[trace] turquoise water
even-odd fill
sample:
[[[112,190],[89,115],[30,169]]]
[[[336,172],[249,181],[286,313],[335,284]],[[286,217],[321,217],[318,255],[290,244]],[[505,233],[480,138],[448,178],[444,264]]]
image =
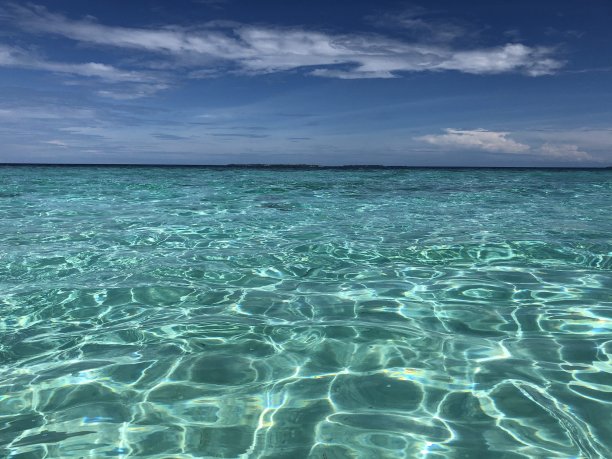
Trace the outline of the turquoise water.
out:
[[[612,171],[478,170],[290,170],[277,169],[1,167],[0,178],[0,457],[21,458],[460,458],[612,458]]]

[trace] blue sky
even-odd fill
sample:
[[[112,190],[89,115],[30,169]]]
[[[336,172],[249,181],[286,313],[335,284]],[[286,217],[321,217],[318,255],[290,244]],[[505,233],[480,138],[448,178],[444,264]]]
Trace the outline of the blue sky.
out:
[[[32,3],[0,1],[0,162],[210,164],[247,163],[374,164],[428,166],[608,166],[612,164],[612,3],[608,0],[508,1],[330,1],[246,0],[100,1],[58,0]]]

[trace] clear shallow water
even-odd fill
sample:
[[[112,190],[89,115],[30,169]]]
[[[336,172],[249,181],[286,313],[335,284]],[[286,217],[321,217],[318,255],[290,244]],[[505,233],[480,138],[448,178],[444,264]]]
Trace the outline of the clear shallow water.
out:
[[[2,168],[0,177],[0,458],[203,458],[445,458],[612,457],[612,171],[397,170],[283,170],[119,168]]]

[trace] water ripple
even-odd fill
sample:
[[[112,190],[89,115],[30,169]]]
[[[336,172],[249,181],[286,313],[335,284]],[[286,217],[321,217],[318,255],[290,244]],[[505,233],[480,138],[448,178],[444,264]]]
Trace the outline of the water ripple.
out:
[[[612,219],[612,174],[608,171],[381,170],[376,171],[200,169],[26,168],[0,167],[0,310],[0,457],[27,459],[99,457],[196,458],[481,458],[612,458]]]

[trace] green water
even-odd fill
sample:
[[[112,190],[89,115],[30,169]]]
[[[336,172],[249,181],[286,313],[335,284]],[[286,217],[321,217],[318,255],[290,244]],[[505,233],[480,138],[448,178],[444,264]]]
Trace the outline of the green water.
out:
[[[77,168],[1,167],[0,172],[0,458],[309,458],[612,458],[612,171],[478,170],[284,170],[181,168]]]

